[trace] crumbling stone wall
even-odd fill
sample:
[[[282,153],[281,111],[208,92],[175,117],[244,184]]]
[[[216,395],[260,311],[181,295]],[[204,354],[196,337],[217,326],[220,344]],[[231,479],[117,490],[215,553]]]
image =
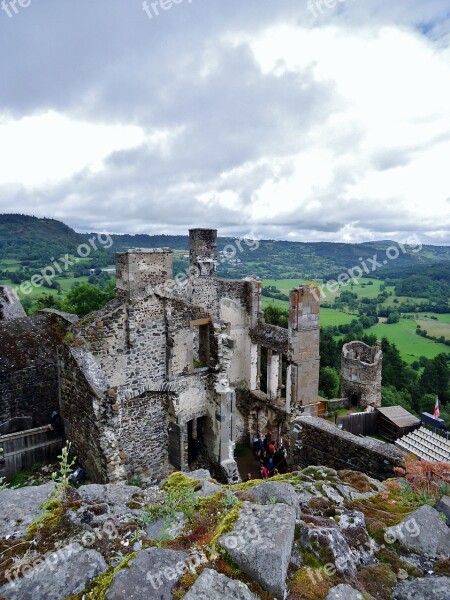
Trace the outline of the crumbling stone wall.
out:
[[[102,430],[113,409],[106,401],[103,396],[106,381],[97,387],[86,376],[86,370],[80,356],[84,349],[75,349],[65,346],[61,355],[61,413],[64,421],[66,437],[71,442],[72,452],[87,472],[93,481],[101,483],[108,481],[107,455],[101,443]]]
[[[15,417],[32,416],[32,426],[37,427],[49,423],[52,412],[59,409],[58,365],[57,349],[63,342],[64,324],[53,315],[38,314],[32,317],[19,318],[0,322],[0,424]]]
[[[22,306],[19,298],[14,289],[8,286],[0,286],[0,322],[18,318],[26,317],[26,313]]]
[[[394,468],[401,465],[405,458],[405,454],[392,445],[368,438],[362,438],[340,429],[323,419],[315,417],[299,417],[292,422],[291,429],[291,453],[290,461],[293,469],[299,469],[311,465],[322,465],[337,469],[349,469],[360,471],[382,480],[394,476]]]
[[[167,468],[169,456],[168,451],[169,437],[169,398],[167,394],[149,392],[125,401],[121,405],[121,418],[118,438],[121,449],[120,456],[128,476],[138,473],[144,473],[155,478],[160,478]]]
[[[364,408],[370,405],[377,407],[381,406],[382,362],[382,355],[381,344],[379,341],[373,348],[360,341],[354,341],[344,345],[342,350],[341,373],[341,395],[348,400],[349,405],[356,405]]]

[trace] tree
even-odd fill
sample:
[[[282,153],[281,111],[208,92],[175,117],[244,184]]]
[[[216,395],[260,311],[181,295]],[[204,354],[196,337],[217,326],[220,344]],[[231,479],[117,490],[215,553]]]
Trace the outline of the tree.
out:
[[[336,370],[330,367],[323,367],[320,369],[319,384],[320,393],[329,399],[337,398],[339,393],[340,381],[338,373]]]
[[[450,370],[447,364],[447,358],[445,354],[439,354],[433,359],[428,361],[420,378],[420,389],[425,395],[426,393],[437,395],[446,403],[450,401],[449,385],[450,379]]]
[[[61,302],[58,298],[53,295],[48,293],[45,293],[40,295],[36,301],[36,310],[40,310],[48,308],[59,310],[61,309]]]
[[[86,315],[91,312],[98,310],[104,306],[110,299],[106,293],[97,287],[83,283],[82,284],[75,286],[62,301],[62,309],[67,312],[75,314],[81,317]]]
[[[271,304],[267,306],[264,310],[264,317],[266,322],[270,324],[276,325],[288,329],[288,310]]]

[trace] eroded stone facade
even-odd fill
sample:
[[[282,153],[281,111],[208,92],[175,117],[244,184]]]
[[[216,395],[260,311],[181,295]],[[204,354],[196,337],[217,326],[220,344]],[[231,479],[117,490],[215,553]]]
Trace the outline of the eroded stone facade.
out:
[[[344,345],[342,351],[341,374],[341,393],[342,397],[347,399],[349,406],[367,408],[368,406],[377,407],[381,406],[382,362],[383,355],[380,342],[371,347],[364,343],[359,341],[353,341]]]
[[[94,478],[100,481],[116,481],[140,472],[159,477],[171,466],[185,470],[199,458],[209,463],[215,473],[235,482],[239,476],[234,459],[236,441],[269,430],[276,439],[288,434],[290,419],[317,402],[319,369],[319,307],[314,290],[306,286],[291,291],[290,298],[289,329],[265,324],[261,310],[261,281],[250,277],[237,281],[221,280],[216,277],[217,230],[190,230],[190,273],[173,278],[172,251],[168,248],[131,250],[117,255],[117,298],[102,310],[84,319],[73,327],[74,341],[65,348],[61,368],[61,406],[67,433],[77,455]]]

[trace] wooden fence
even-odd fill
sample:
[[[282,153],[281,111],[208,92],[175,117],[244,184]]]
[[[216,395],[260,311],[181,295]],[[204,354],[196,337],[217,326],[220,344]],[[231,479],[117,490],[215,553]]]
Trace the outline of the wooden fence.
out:
[[[378,430],[379,413],[375,411],[371,412],[356,413],[342,417],[338,417],[336,423],[338,427],[355,435],[360,435],[364,436],[377,434]]]
[[[0,436],[0,477],[10,478],[17,473],[23,470],[29,469],[36,464],[47,464],[55,460],[62,448],[63,444],[63,439],[60,432],[55,432],[49,424],[42,427]]]

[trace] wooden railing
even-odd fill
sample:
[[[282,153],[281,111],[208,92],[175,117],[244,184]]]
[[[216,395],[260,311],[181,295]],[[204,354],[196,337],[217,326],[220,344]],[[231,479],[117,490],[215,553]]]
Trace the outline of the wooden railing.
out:
[[[29,469],[36,464],[47,464],[55,460],[62,448],[63,442],[63,438],[61,433],[54,430],[51,425],[48,425],[36,428],[0,436],[0,477],[5,477],[8,479],[20,471]]]

